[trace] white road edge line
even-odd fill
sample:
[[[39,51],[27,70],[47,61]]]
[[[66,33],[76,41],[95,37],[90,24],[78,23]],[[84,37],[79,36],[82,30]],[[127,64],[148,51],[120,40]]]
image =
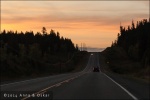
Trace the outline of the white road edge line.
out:
[[[117,85],[121,88],[129,95],[135,100],[138,100],[138,98],[136,97],[126,89],[118,83],[111,78],[107,75],[104,73],[103,74],[107,77]]]

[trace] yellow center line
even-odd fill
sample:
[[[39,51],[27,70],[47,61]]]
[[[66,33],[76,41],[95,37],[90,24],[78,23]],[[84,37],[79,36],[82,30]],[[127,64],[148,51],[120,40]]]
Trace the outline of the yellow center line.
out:
[[[44,93],[49,89],[53,87],[57,87],[64,83],[66,83],[76,78],[81,77],[79,76],[86,74],[84,73],[81,74],[76,76],[69,79],[67,79],[63,81],[48,87],[39,91],[33,94],[40,94]],[[20,100],[24,100],[29,98],[31,97],[26,97],[22,99]]]

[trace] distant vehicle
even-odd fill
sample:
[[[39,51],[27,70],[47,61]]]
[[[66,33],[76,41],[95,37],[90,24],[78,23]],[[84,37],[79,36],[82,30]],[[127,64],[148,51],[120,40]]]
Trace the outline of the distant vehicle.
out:
[[[99,72],[100,71],[98,67],[94,67],[93,70],[93,72]]]

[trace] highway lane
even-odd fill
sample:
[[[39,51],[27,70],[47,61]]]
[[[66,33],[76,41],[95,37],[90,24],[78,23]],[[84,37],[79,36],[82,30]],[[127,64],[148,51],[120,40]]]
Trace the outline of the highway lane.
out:
[[[57,87],[49,89],[48,91],[53,91],[54,97],[54,99],[132,99],[137,100],[137,98],[127,90],[123,87],[108,76],[100,71],[101,72],[94,72],[92,71],[93,67],[96,67],[96,66],[100,67],[99,62],[98,55],[99,54],[95,53],[94,54],[89,61],[87,66],[88,70],[85,71],[88,73],[86,73],[81,76],[70,82],[68,82]],[[92,67],[90,67],[91,65]]]
[[[54,99],[134,99],[130,96],[123,90],[109,79],[104,75],[101,73],[86,73],[86,74],[72,81],[55,88],[53,88],[49,91],[53,91],[54,97]]]
[[[124,87],[115,81],[104,73],[100,71],[101,72],[92,72],[93,67],[100,67],[98,53],[93,53],[93,55],[90,55],[87,65],[83,71],[75,73],[62,74],[58,75],[40,78],[18,82],[14,83],[6,84],[1,85],[1,91],[25,91],[30,91],[45,92],[52,91],[53,93],[53,98],[56,99],[132,99],[137,100],[138,98]]]
[[[2,84],[1,87],[1,91],[38,91],[42,89],[58,83],[71,78],[76,77],[85,73],[86,72],[87,72],[92,69],[91,62],[93,62],[93,57],[91,56],[90,55],[89,60],[86,67],[83,71],[75,73],[69,73],[57,75],[45,77],[33,79],[23,81],[11,83],[6,84]]]

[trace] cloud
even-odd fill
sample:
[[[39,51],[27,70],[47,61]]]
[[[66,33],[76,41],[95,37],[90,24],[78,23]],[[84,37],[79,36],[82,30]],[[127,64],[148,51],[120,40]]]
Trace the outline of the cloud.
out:
[[[40,31],[43,26],[44,26],[48,29],[53,29],[60,32],[62,35],[67,37],[72,38],[72,40],[79,44],[82,40],[83,41],[87,42],[87,45],[96,47],[100,46],[105,47],[111,44],[112,41],[116,38],[117,34],[119,31],[119,26],[120,22],[121,22],[123,26],[130,25],[132,19],[139,20],[150,17],[149,16],[149,6],[147,6],[148,1],[70,1],[72,2],[66,1],[39,1],[35,2],[31,1],[2,1],[1,8],[1,21],[2,29],[7,28],[7,29],[22,30],[27,30]]]
[[[18,21],[22,20],[35,20],[43,22],[58,22],[56,21],[63,22],[101,22],[113,19],[117,19],[124,15],[132,13],[141,11],[141,12],[145,11],[145,8],[140,6],[132,6],[136,4],[134,3],[140,3],[138,2],[134,2],[124,1],[120,2],[110,1],[98,1],[90,2],[92,1],[82,2],[77,1],[69,2],[62,2],[64,1],[58,2],[49,1],[41,2],[26,2],[23,1],[19,2],[12,2],[8,4],[10,5],[11,3],[11,7],[4,7],[3,2],[2,5],[2,19],[4,15],[8,20],[15,20],[15,22],[18,18]],[[128,5],[123,5],[126,3]],[[144,10],[139,10],[142,8]],[[146,11],[148,12],[149,10],[147,9]],[[6,10],[7,8],[7,12]]]

